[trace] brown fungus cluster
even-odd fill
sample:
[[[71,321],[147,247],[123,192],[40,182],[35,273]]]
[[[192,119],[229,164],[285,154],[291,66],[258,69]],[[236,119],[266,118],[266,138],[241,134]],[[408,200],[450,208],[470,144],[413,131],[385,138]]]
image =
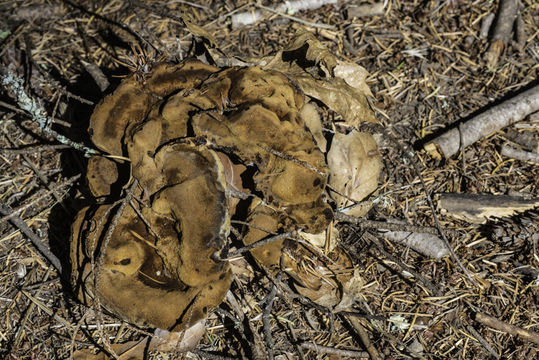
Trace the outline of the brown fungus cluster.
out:
[[[380,166],[380,159],[372,135],[358,132],[357,124],[375,119],[366,99],[369,93],[363,69],[356,65],[339,61],[308,33],[300,33],[291,44],[272,59],[261,59],[263,66],[219,68],[192,59],[176,64],[158,64],[142,78],[132,75],[124,79],[117,89],[97,106],[91,118],[89,131],[93,142],[104,154],[90,158],[87,171],[88,186],[97,201],[79,212],[73,225],[71,251],[73,287],[85,304],[100,304],[109,311],[134,324],[179,331],[205,318],[210,308],[219,305],[228,290],[232,277],[230,266],[224,257],[232,216],[240,216],[250,224],[243,229],[243,243],[250,244],[277,233],[297,230],[306,241],[279,240],[251,250],[256,260],[271,271],[284,270],[296,284],[297,291],[324,305],[344,308],[353,301],[360,282],[353,277],[354,267],[345,250],[326,241],[336,233],[331,226],[334,211],[327,201],[326,185],[334,186],[333,204],[342,210],[375,190]],[[332,148],[328,150],[317,106],[305,94],[324,103],[327,107],[342,115],[348,135],[336,133]],[[308,71],[295,62],[285,61],[286,52],[294,53],[307,47],[305,63],[313,63],[320,71]],[[325,238],[325,254],[314,244]],[[326,76],[313,75],[323,70]],[[340,73],[354,76],[339,77]]]

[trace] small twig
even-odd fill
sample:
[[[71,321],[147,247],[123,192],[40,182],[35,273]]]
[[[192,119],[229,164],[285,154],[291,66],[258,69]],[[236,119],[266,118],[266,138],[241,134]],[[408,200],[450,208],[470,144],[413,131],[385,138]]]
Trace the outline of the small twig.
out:
[[[287,1],[275,7],[267,7],[260,4],[255,4],[256,7],[263,10],[274,13],[285,18],[310,26],[318,28],[331,29],[335,29],[335,27],[331,25],[314,23],[306,21],[291,15],[297,11],[317,9],[319,7],[331,4],[336,4],[338,0],[294,0],[292,1]],[[232,27],[235,28],[255,23],[263,18],[263,11],[257,10],[255,11],[249,11],[236,14],[232,16]]]
[[[347,320],[357,332],[360,338],[368,353],[373,360],[379,360],[383,358],[379,354],[377,350],[372,343],[369,337],[367,332],[364,328],[359,319],[355,317],[350,317],[346,316]]]
[[[386,231],[388,232],[380,232],[385,238],[393,242],[410,248],[426,256],[436,259],[440,259],[445,256],[450,255],[442,240],[438,236],[431,234],[413,232],[403,231]]]
[[[231,223],[234,224],[239,224],[254,228],[262,231],[272,235],[277,235],[279,234],[251,223],[239,220],[231,220]]]
[[[51,129],[48,125],[52,122],[42,107],[37,101],[29,96],[26,92],[23,85],[23,80],[9,71],[8,74],[2,76],[1,81],[2,85],[13,92],[17,102],[20,107],[31,114],[33,119],[38,125],[42,131],[53,137],[62,144],[68,145],[80,151],[84,152],[85,156],[89,157],[98,153],[96,150],[89,148],[82,144],[73,141]]]
[[[501,150],[501,154],[505,156],[510,157],[522,161],[527,161],[534,162],[539,164],[539,154],[534,152],[530,152],[518,149],[512,146],[507,142],[502,145]]]
[[[407,266],[399,259],[397,257],[386,251],[377,237],[367,232],[362,235],[368,240],[375,244],[379,251],[383,253],[389,260],[397,264],[405,271],[411,274],[417,281],[430,290],[433,294],[438,295],[440,294],[440,291],[436,285],[431,281],[420,273]]]
[[[380,229],[394,231],[403,231],[421,233],[436,235],[438,234],[438,230],[436,228],[411,225],[369,220],[348,215],[344,214],[340,212],[335,212],[335,219],[342,222],[346,222],[354,224],[363,228]]]
[[[206,351],[201,350],[197,349],[194,349],[189,351],[199,356],[204,359],[215,360],[235,360],[235,358],[227,357],[213,354]]]
[[[85,69],[90,75],[94,81],[98,86],[101,92],[104,92],[110,85],[110,83],[107,78],[99,67],[95,64],[87,62],[83,60],[81,60],[81,62]]]
[[[30,146],[18,148],[6,148],[0,149],[0,152],[11,154],[32,154],[49,150],[60,150],[64,149],[71,148],[70,146],[61,144],[46,144],[40,145]]]
[[[273,353],[274,343],[273,338],[271,333],[271,329],[270,318],[272,307],[276,297],[278,289],[276,285],[272,285],[272,289],[262,303],[265,305],[263,311],[262,318],[264,333],[264,337],[266,345],[267,357],[270,360],[274,360],[274,351]],[[279,282],[281,273],[279,273],[276,278]]]
[[[79,179],[81,175],[79,174],[59,184],[54,184],[54,186],[51,186],[50,190],[38,195],[36,198],[28,203],[21,206],[13,210],[11,214],[4,216],[0,219],[0,224],[8,220],[22,212],[56,191],[64,187],[72,184]]]
[[[28,117],[32,116],[26,112],[25,111],[18,108],[2,101],[0,101],[0,106],[1,106],[10,110],[16,113],[24,115]],[[68,128],[72,125],[68,122],[52,117],[52,122]]]
[[[469,324],[466,328],[471,334],[474,338],[476,338],[481,345],[493,356],[497,359],[501,357],[487,341],[487,340],[482,337],[477,330],[470,325]]]
[[[304,342],[300,344],[300,347],[316,352],[318,354],[325,354],[334,355],[342,357],[363,358],[370,358],[369,352],[362,351],[348,350],[318,345],[317,344]]]
[[[39,236],[35,234],[21,218],[15,215],[14,215],[9,218],[9,221],[23,233],[32,243],[37,249],[57,270],[59,274],[62,274],[62,265],[60,261],[41,240]],[[9,206],[0,204],[0,213],[4,216],[9,216],[12,214],[12,210]]]
[[[229,253],[226,259],[229,259],[233,257],[251,250],[257,247],[265,245],[270,243],[288,238],[296,238],[296,231],[292,231],[272,236],[255,242],[249,245],[240,248]]]
[[[33,301],[27,309],[23,319],[20,322],[17,330],[15,333],[15,337],[14,342],[16,348],[18,346],[24,331],[23,331],[36,305]],[[43,277],[42,282],[39,287],[35,294],[35,297],[38,298],[42,291],[51,272],[51,267],[49,267]]]
[[[524,340],[539,344],[539,333],[532,331],[526,330],[521,328],[501,321],[491,316],[477,312],[475,316],[475,320],[485,325],[514,336],[517,336]]]
[[[291,161],[308,169],[312,171],[325,178],[329,175],[321,171],[315,167],[304,161],[299,160],[292,156],[285,154],[261,144],[257,144],[257,146],[258,146],[264,150],[276,156],[285,160]]]

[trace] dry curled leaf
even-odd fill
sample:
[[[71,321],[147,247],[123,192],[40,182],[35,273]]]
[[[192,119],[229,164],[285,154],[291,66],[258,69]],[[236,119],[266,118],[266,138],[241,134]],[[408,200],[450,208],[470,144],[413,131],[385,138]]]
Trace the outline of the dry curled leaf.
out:
[[[265,68],[274,69],[284,73],[297,84],[305,94],[322,102],[329,108],[340,114],[349,126],[356,127],[364,122],[377,122],[367,100],[371,93],[365,82],[366,71],[357,64],[341,61],[316,39],[312,33],[304,30],[299,30],[287,48],[277,53],[274,57],[261,59],[260,64]],[[326,76],[319,76],[321,70]],[[354,74],[350,78],[350,73]]]
[[[376,142],[370,134],[353,130],[348,134],[335,133],[331,147],[327,155],[330,172],[329,186],[336,191],[331,191],[331,196],[336,201],[339,208],[344,208],[362,200],[377,188],[379,175],[382,165]],[[365,215],[356,213],[360,208],[356,208],[351,210],[346,214],[357,216]]]

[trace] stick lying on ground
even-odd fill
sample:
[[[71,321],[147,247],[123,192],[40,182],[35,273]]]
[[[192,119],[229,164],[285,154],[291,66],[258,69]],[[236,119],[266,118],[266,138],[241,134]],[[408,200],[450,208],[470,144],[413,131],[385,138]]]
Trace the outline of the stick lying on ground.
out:
[[[446,194],[441,194],[438,203],[438,207],[442,212],[459,219],[473,223],[486,223],[489,218],[494,217],[500,218],[514,215],[519,212],[523,212],[539,206],[539,198],[527,199],[519,197],[503,195],[479,194],[466,194],[448,193]]]
[[[534,162],[539,164],[539,155],[538,153],[521,150],[516,148],[508,143],[503,143],[501,150],[501,154],[508,157],[523,161],[529,161]]]
[[[491,316],[484,314],[480,313],[476,313],[476,320],[484,325],[488,326],[500,331],[505,332],[509,334],[518,336],[522,339],[532,342],[539,345],[539,333],[532,331],[526,330],[510,324],[501,321]]]
[[[488,49],[484,56],[488,67],[495,67],[500,56],[505,46],[511,39],[513,24],[514,24],[518,14],[518,0],[500,0],[499,7],[492,38]]]
[[[462,148],[466,147],[500,129],[521,120],[528,115],[539,110],[539,85],[528,90],[485,111],[457,127],[446,132],[425,145],[424,149],[434,157],[439,159],[441,156],[448,158],[455,154]]]
[[[0,204],[0,214],[4,216],[10,216],[9,221],[16,227],[26,236],[29,238],[29,239],[42,255],[57,269],[60,274],[62,273],[62,265],[60,261],[49,249],[41,240],[40,237],[35,234],[21,218],[15,215],[12,215],[12,210],[7,206]]]

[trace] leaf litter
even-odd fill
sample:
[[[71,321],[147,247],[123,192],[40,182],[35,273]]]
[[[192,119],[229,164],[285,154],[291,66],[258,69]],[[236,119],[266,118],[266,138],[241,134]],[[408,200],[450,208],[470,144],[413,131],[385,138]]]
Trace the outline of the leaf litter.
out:
[[[473,320],[478,310],[521,328],[537,331],[537,256],[533,245],[537,240],[537,213],[533,211],[492,222],[486,227],[439,216],[458,255],[479,282],[479,288],[470,284],[450,259],[440,263],[388,241],[375,245],[361,234],[370,231],[351,225],[340,225],[340,235],[362,279],[360,297],[353,309],[377,348],[385,357],[474,358],[489,356],[536,357],[537,349],[531,343],[504,332],[498,332]],[[536,10],[525,2],[521,15],[529,39],[522,53],[509,46],[498,72],[489,71],[480,58],[488,44],[474,36],[480,32],[482,17],[496,12],[496,3],[418,6],[412,2],[399,2],[383,15],[359,21],[345,18],[339,6],[295,14],[312,22],[340,24],[343,30],[311,29],[332,53],[365,67],[372,75],[366,79],[371,88],[378,120],[405,146],[517,89],[538,77],[533,45],[533,25],[538,22]],[[189,52],[190,36],[174,18],[115,1],[99,7],[90,3],[88,8],[54,5],[54,14],[60,9],[69,16],[31,16],[31,27],[1,19],[2,30],[11,32],[2,42],[2,63],[24,76],[22,63],[36,64],[26,76],[34,94],[54,116],[67,120],[75,130],[59,128],[65,134],[82,137],[90,109],[80,102],[96,102],[103,96],[91,85],[80,59],[97,64],[108,73],[126,75],[129,71],[113,61],[117,53],[130,56],[130,47],[121,45],[142,39],[179,60]],[[57,275],[48,280],[47,263],[5,222],[0,225],[2,232],[2,303],[5,328],[1,329],[2,352],[16,358],[27,357],[53,358],[52,351],[66,358],[72,349],[92,348],[87,336],[73,329],[77,327],[104,345],[108,336],[114,343],[141,339],[152,334],[117,321],[114,317],[86,310],[64,294]],[[451,192],[537,195],[536,167],[528,163],[503,159],[498,152],[505,135],[503,130],[467,148],[458,158],[439,162],[419,152],[420,171],[428,190],[435,193]],[[44,185],[39,175],[52,184],[63,181],[61,152],[43,147],[51,139],[35,138],[28,131],[36,128],[27,118],[2,105],[3,201],[15,208],[31,200]],[[344,319],[300,301],[296,292],[283,287],[272,308],[271,329],[276,354],[299,354],[297,343],[312,342],[333,349],[364,349],[364,344],[344,323]],[[203,8],[176,3],[167,5],[169,15],[180,8],[213,36],[219,48],[240,59],[267,57],[288,42],[299,26],[274,14],[246,29],[229,30],[226,17],[216,15],[250,7],[243,3],[203,4]],[[257,305],[270,289],[271,274],[256,268],[248,269],[232,287],[244,309],[250,309],[248,327],[260,333],[250,336],[238,331],[229,300],[210,316],[204,340],[193,353],[238,357],[256,354],[254,343],[264,352],[265,343],[256,339],[263,332]],[[414,225],[433,226],[433,221],[417,177],[400,149],[388,141],[379,145],[383,167],[377,202],[367,216],[372,219],[398,219]],[[54,200],[48,197],[18,215],[53,248],[70,224],[64,213],[51,222],[51,214],[58,214]],[[340,121],[356,127],[361,122],[352,115],[339,114],[339,101],[326,94],[321,121],[323,134],[341,131],[330,124]],[[319,80],[336,74],[331,60],[314,59],[310,75],[300,75],[298,83],[313,83],[312,95],[325,91]],[[438,284],[438,294],[414,281],[414,269]],[[34,146],[39,150],[23,159],[21,154],[3,149]],[[16,19],[30,3],[5,10]],[[302,350],[306,358],[321,358],[331,356],[311,350]],[[428,48],[420,57],[406,57],[406,50]],[[392,331],[392,321],[398,317],[409,327]],[[18,264],[24,264],[28,271],[23,279],[17,277]],[[25,298],[17,289],[22,287],[35,296]],[[534,126],[521,126],[520,133],[533,132]],[[85,166],[72,165],[69,171],[80,173]],[[40,309],[54,309],[57,317],[48,314]],[[150,357],[161,358],[159,351],[152,351]],[[66,326],[57,319],[66,319],[72,326]],[[291,335],[280,324],[289,324]],[[30,48],[31,58],[24,54]]]

